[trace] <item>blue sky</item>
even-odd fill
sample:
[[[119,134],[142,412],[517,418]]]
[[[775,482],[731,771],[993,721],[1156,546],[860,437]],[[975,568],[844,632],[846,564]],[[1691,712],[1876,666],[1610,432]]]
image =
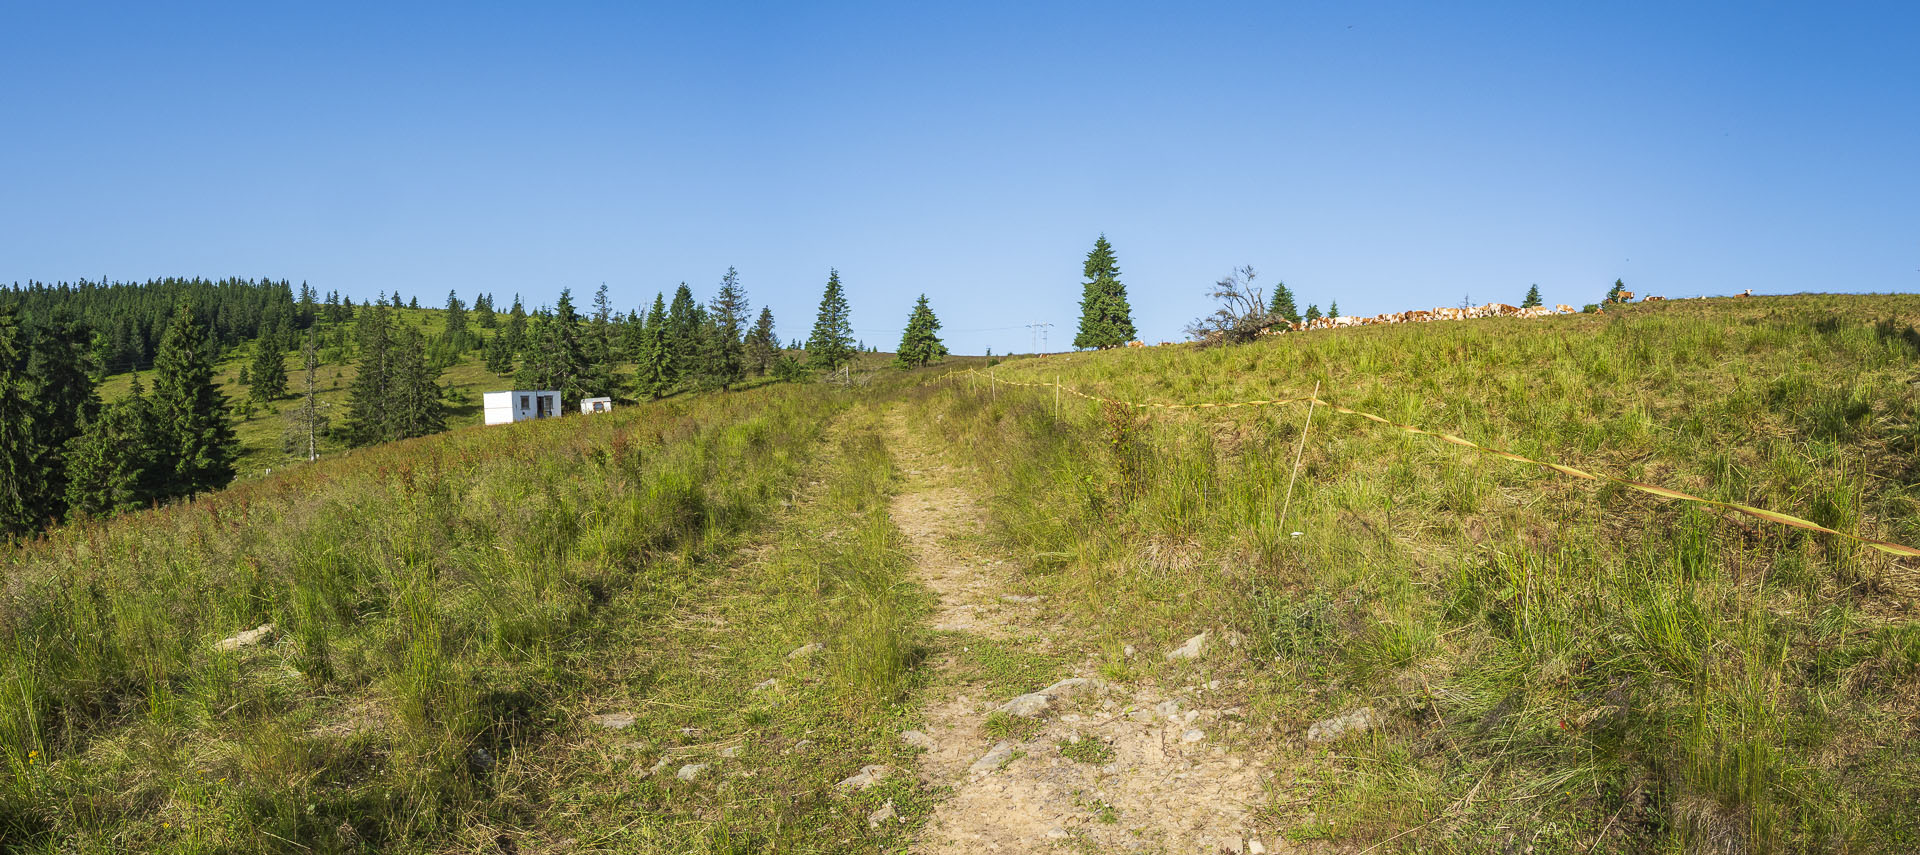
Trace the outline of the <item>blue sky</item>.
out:
[[[917,293],[927,292],[957,352],[1028,350],[1030,321],[1050,321],[1053,350],[1067,346],[1077,317],[1081,261],[1098,233],[1113,240],[1144,338],[1171,341],[1206,305],[1207,284],[1240,264],[1351,314],[1518,298],[1537,281],[1549,302],[1592,303],[1617,276],[1640,294],[1918,290],[1920,278],[1920,4],[1619,3],[927,4],[87,4],[0,2],[0,281],[146,278],[171,275],[283,277],[363,297],[396,289],[438,305],[449,289],[547,303],[565,286],[581,301],[604,281],[624,309],[687,280],[704,299],[732,264],[755,302],[772,306],[783,338],[805,337],[829,267],[842,271],[862,338],[890,350]]]

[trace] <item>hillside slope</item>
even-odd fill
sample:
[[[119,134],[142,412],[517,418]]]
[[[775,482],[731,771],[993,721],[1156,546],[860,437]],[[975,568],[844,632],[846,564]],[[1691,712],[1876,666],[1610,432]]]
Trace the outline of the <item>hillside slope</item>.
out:
[[[853,385],[789,384],[626,407],[611,415],[462,430],[322,459],[185,503],[58,530],[0,553],[6,596],[0,603],[0,840],[21,851],[959,852],[986,839],[1033,849],[1158,843],[1316,851],[1913,851],[1920,843],[1911,803],[1920,796],[1920,634],[1917,565],[1839,539],[1584,481],[1436,441],[1300,405],[1172,410],[1099,403],[1039,383],[1137,403],[1213,403],[1307,395],[1537,458],[1803,516],[1839,530],[1919,545],[1920,297],[1798,297],[1637,305],[1599,316],[1456,322],[1291,334],[1244,346],[1147,348],[857,375]],[[1096,690],[1025,720],[1004,705],[1071,677]]]
[[[998,541],[1028,559],[1030,578],[1105,630],[1110,648],[1171,644],[1199,625],[1247,642],[1209,676],[1237,681],[1273,749],[1296,767],[1270,807],[1292,836],[1431,850],[1909,851],[1920,847],[1920,743],[1913,714],[1920,697],[1920,567],[1845,541],[1579,480],[1320,410],[1301,446],[1305,405],[1171,411],[1092,403],[1020,380],[1135,402],[1198,403],[1305,396],[1319,384],[1322,399],[1521,454],[1803,516],[1841,530],[1920,545],[1919,419],[1920,297],[1803,297],[1670,302],[1560,319],[1450,322],[1299,334],[1235,348],[1164,347],[1015,361],[986,376],[957,376],[922,396],[922,416],[994,492]],[[1307,739],[1309,724],[1365,708],[1374,728],[1334,744]]]

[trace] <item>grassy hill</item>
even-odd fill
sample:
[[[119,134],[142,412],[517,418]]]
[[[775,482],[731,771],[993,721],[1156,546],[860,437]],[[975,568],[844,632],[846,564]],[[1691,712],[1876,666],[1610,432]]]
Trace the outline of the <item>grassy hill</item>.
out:
[[[1301,789],[1275,801],[1296,835],[1470,852],[1524,845],[1699,851],[1911,851],[1920,847],[1920,746],[1914,710],[1920,698],[1920,568],[1851,542],[1581,481],[1320,410],[1305,445],[1287,519],[1280,520],[1306,407],[1160,411],[1056,401],[1053,391],[974,381],[923,398],[926,422],[992,473],[1000,536],[1050,588],[1108,634],[1108,645],[1170,641],[1197,624],[1242,636],[1250,715],[1270,722],[1304,767]],[[1141,402],[1198,403],[1319,394],[1336,403],[1534,457],[1791,513],[1840,529],[1920,545],[1919,339],[1920,297],[1799,297],[1638,304],[1597,316],[1440,323],[1294,335],[1238,348],[1165,347],[1028,360],[1000,366],[997,376]],[[1367,705],[1387,723],[1367,741],[1316,754],[1297,745],[1304,724]]]
[[[913,765],[896,733],[916,720],[931,657],[990,673],[993,692],[1029,691],[1086,663],[1111,684],[1218,685],[1233,696],[1234,743],[1276,768],[1262,820],[1317,851],[1912,851],[1920,848],[1920,677],[1919,568],[1851,542],[1580,480],[1337,414],[1303,407],[1140,410],[998,381],[1058,383],[1095,396],[1157,403],[1225,402],[1306,395],[1525,455],[1795,514],[1841,530],[1920,545],[1920,297],[1802,297],[1667,302],[1552,319],[1496,319],[1302,333],[1231,348],[1176,346],[1007,360],[979,379],[960,360],[923,372],[872,371],[850,387],[808,383],[671,399],[600,416],[454,431],[284,469],[190,503],[63,529],[0,554],[7,598],[0,605],[0,836],[23,851],[898,851],[943,793],[907,775],[850,795],[832,784],[868,764]],[[886,421],[922,436],[989,508],[986,554],[1003,555],[1052,622],[1045,652],[933,630],[886,500],[901,483]],[[1309,725],[1365,706],[1377,725],[1337,744],[1307,742]],[[1195,663],[1149,656],[1203,629],[1227,643]],[[220,650],[218,641],[270,622],[262,643]],[[885,802],[903,824],[865,821]]]

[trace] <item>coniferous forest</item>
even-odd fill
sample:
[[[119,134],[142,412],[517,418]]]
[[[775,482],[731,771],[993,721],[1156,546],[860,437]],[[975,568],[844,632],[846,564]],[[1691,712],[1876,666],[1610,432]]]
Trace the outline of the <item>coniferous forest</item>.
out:
[[[812,335],[804,345],[782,348],[771,309],[754,310],[738,272],[730,268],[704,303],[686,283],[622,313],[603,284],[584,308],[564,289],[552,305],[529,309],[517,293],[502,308],[493,294],[448,294],[439,309],[420,309],[420,295],[382,294],[358,304],[349,296],[273,279],[159,279],[142,282],[27,283],[0,290],[0,536],[26,535],[66,519],[99,516],[183,498],[225,486],[243,471],[242,460],[267,465],[309,459],[321,453],[426,435],[473,421],[481,388],[560,389],[565,413],[590,396],[635,401],[832,374],[856,355],[849,308],[837,271],[828,276]],[[923,296],[909,319],[900,368],[927,365],[947,353],[933,332],[939,327]]]

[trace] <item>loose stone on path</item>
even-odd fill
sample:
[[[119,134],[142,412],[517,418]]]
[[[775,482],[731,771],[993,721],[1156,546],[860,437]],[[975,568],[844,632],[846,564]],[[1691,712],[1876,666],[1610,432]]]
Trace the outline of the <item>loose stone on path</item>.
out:
[[[1181,660],[1189,660],[1199,658],[1203,652],[1208,638],[1208,633],[1203,632],[1190,638],[1180,646],[1168,652],[1165,657],[1168,661]]]
[[[1007,741],[1001,741],[971,765],[969,769],[969,775],[981,775],[990,774],[996,771],[1011,758],[1014,751],[1014,744]]]

